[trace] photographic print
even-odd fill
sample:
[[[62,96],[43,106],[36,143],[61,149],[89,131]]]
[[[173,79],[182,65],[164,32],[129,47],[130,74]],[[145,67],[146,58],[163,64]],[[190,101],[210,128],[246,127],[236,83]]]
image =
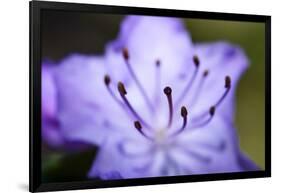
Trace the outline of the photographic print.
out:
[[[151,16],[61,12],[57,11],[44,11],[42,17],[42,126],[41,130],[42,144],[42,178],[44,182],[95,180],[107,180],[172,176],[239,172],[264,170],[264,131],[264,95],[265,27],[263,23]]]
[[[267,177],[271,177],[271,57],[271,16],[148,8],[67,3],[31,1],[30,6],[30,165],[30,191],[52,191],[162,184]]]

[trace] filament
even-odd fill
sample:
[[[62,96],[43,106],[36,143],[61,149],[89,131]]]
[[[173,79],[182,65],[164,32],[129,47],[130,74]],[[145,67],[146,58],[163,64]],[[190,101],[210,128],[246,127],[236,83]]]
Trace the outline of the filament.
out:
[[[150,101],[148,96],[136,75],[133,70],[131,65],[129,61],[129,53],[127,48],[123,48],[123,56],[127,67],[129,71],[129,72],[134,80],[141,93],[142,94],[145,101],[150,111],[150,112],[154,112],[154,108]]]
[[[201,79],[199,83],[199,85],[196,89],[196,90],[193,95],[193,99],[192,97],[190,104],[190,108],[192,108],[197,102],[200,96],[202,89],[203,86],[207,77],[209,74],[209,70],[205,70],[202,75]]]
[[[183,90],[180,96],[177,100],[175,104],[176,108],[179,104],[187,94],[189,91],[192,85],[195,80],[198,73],[199,68],[199,64],[200,64],[198,56],[195,55],[193,58],[194,66],[195,64],[195,69],[192,76],[190,80],[186,85]]]
[[[141,117],[132,106],[128,100],[125,95],[127,94],[127,92],[123,83],[122,82],[118,82],[118,90],[120,94],[121,98],[122,98],[125,104],[131,112],[136,118],[138,120],[146,127],[150,129],[152,129],[152,127],[144,121],[145,120],[141,118]]]
[[[183,123],[181,127],[181,128],[171,135],[171,136],[175,136],[179,134],[184,131],[185,127],[186,129],[187,121],[187,114],[188,114],[187,110],[185,106],[184,105],[181,109],[181,115],[183,119]]]
[[[172,123],[173,115],[173,109],[172,94],[172,90],[171,88],[167,86],[168,87],[165,87],[163,91],[164,91],[164,92],[167,97],[168,104],[169,108],[169,116],[168,121],[167,128],[170,128]]]
[[[160,95],[159,88],[161,88],[161,63],[159,59],[157,61],[156,59],[155,66],[155,86],[154,90],[155,88],[154,95],[155,105],[154,105],[155,107],[158,103],[160,99]]]

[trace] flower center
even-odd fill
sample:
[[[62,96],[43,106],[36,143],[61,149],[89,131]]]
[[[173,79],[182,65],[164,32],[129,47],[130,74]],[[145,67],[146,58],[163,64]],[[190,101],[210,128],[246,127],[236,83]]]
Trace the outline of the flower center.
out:
[[[126,96],[127,95],[127,91],[124,84],[122,82],[118,82],[117,87],[121,100],[116,95],[111,85],[111,79],[109,75],[105,75],[104,82],[109,92],[112,97],[120,107],[126,111],[129,115],[135,119],[134,123],[134,127],[138,130],[140,134],[149,140],[154,142],[159,145],[165,144],[169,139],[174,137],[178,135],[184,131],[188,126],[188,129],[199,128],[204,126],[210,123],[215,114],[216,109],[226,97],[231,87],[231,79],[229,76],[225,76],[225,85],[224,83],[225,90],[221,97],[217,101],[214,105],[210,105],[206,110],[195,116],[194,121],[192,125],[188,125],[188,114],[187,108],[185,106],[181,106],[182,127],[176,129],[169,133],[167,129],[171,129],[173,122],[175,109],[178,109],[179,106],[188,93],[194,82],[199,72],[200,62],[199,57],[195,55],[193,58],[195,69],[190,79],[186,84],[183,89],[181,93],[175,102],[173,100],[172,91],[171,87],[167,86],[163,89],[164,95],[165,93],[167,99],[168,113],[167,123],[163,129],[157,130],[154,126],[155,124],[147,122],[135,109],[131,103]],[[135,83],[150,113],[154,115],[156,105],[150,100],[145,90],[134,71],[130,62],[130,58],[128,49],[124,48],[122,54],[130,75]],[[199,95],[206,78],[209,74],[209,70],[204,70],[201,77],[199,84],[195,91],[196,95],[193,104],[189,104],[193,106]],[[155,63],[156,71],[156,77],[155,79],[157,91],[161,86],[161,75],[160,71],[161,63],[158,58]],[[155,92],[155,104],[159,98],[158,93],[160,92]]]
[[[159,146],[163,146],[167,140],[167,133],[166,129],[161,129],[155,132],[155,136],[154,140],[155,138],[155,143]]]

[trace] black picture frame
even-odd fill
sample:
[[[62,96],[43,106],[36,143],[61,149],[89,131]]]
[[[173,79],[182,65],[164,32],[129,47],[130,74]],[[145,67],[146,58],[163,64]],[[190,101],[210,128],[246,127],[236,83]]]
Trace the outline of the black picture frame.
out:
[[[167,9],[147,8],[99,5],[55,2],[37,1],[29,1],[30,19],[30,75],[29,79],[30,89],[30,95],[29,99],[30,109],[29,121],[30,125],[30,135],[29,144],[30,148],[29,183],[29,188],[30,192],[47,191],[72,190],[79,189],[102,188],[144,185],[175,183],[222,180],[252,178],[271,177],[271,17],[264,15],[252,15],[244,14],[222,13],[195,11],[173,10]],[[209,174],[185,176],[165,177],[145,178],[135,179],[113,180],[95,182],[89,181],[54,183],[41,184],[41,131],[37,128],[41,128],[41,39],[41,16],[42,10],[50,10],[73,11],[99,13],[122,14],[135,14],[161,16],[193,18],[239,21],[249,21],[265,23],[265,100],[265,170],[261,171],[255,171],[232,173]]]

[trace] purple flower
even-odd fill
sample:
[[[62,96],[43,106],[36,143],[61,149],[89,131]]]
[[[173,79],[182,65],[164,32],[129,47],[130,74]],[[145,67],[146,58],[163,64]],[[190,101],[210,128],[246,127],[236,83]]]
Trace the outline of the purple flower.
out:
[[[235,103],[235,90],[241,76],[248,67],[248,61],[243,51],[238,47],[225,42],[202,44],[193,44],[188,33],[179,19],[159,17],[128,16],[122,24],[120,32],[116,40],[107,45],[105,55],[98,57],[75,55],[70,56],[57,65],[52,73],[56,87],[56,117],[60,127],[60,135],[69,140],[78,140],[99,145],[99,152],[89,173],[89,177],[99,177],[103,179],[131,178],[212,173],[245,171],[259,169],[255,164],[240,152],[238,141],[234,125]],[[48,87],[48,76],[44,76],[43,83],[46,77],[46,91]]]

